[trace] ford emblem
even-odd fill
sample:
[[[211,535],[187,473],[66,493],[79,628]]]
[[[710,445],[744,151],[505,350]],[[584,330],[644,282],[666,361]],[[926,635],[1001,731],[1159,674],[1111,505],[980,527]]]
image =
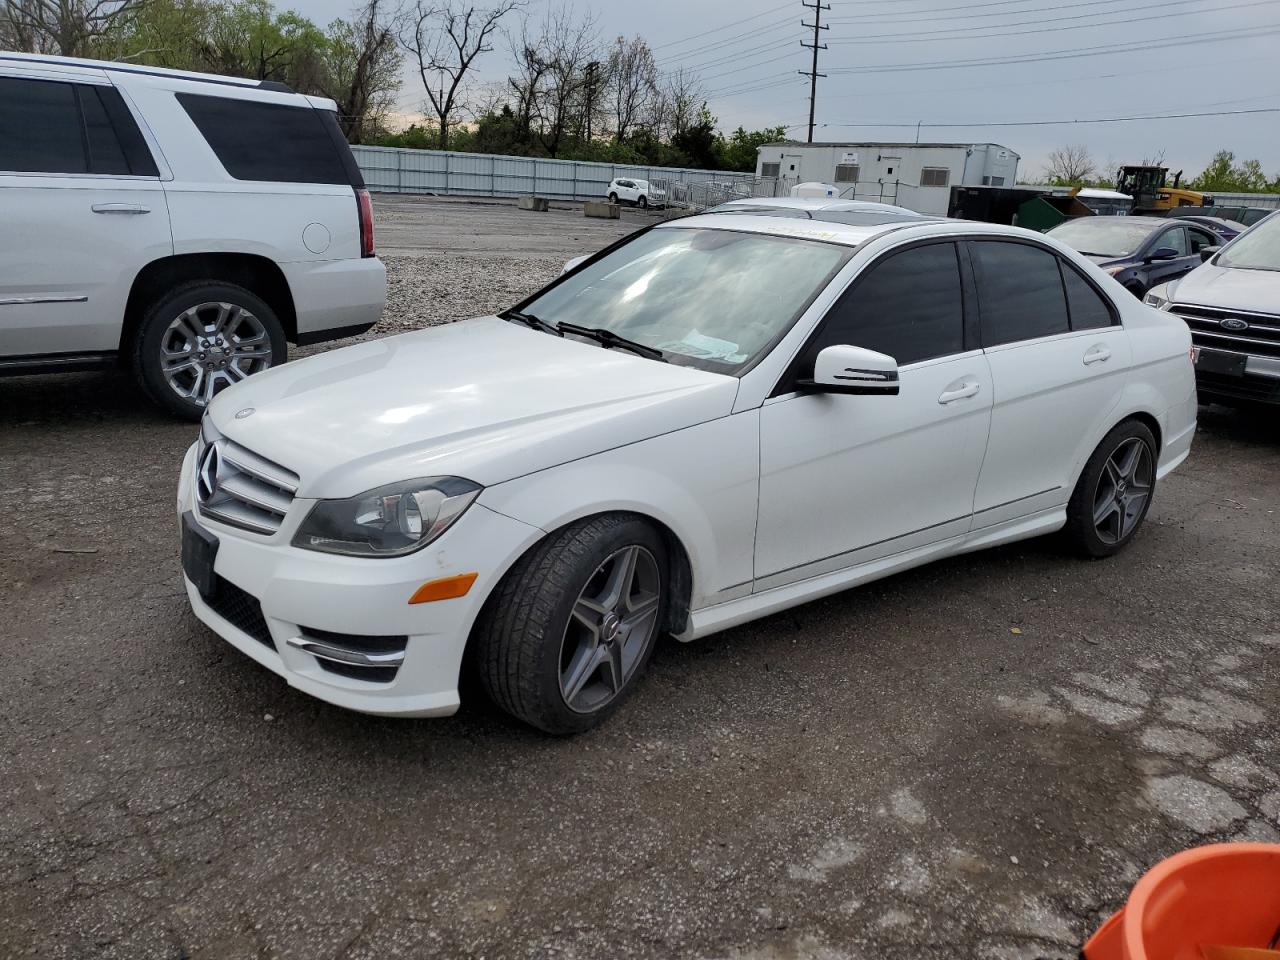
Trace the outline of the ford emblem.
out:
[[[1220,326],[1224,329],[1237,332],[1243,331],[1249,329],[1249,323],[1239,318],[1228,318],[1220,320]]]
[[[237,411],[234,415],[236,419],[244,419],[255,413],[255,408],[249,407]],[[1224,327],[1226,323],[1224,320]]]

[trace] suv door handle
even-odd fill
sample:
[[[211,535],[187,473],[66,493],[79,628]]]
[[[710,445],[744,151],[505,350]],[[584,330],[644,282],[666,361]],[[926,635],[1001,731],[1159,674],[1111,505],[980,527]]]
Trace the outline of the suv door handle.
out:
[[[1111,350],[1104,345],[1098,344],[1089,348],[1084,355],[1083,362],[1086,365],[1102,362],[1109,360],[1111,356]]]
[[[138,215],[150,213],[150,208],[138,204],[122,203],[98,203],[91,206],[93,213],[106,214],[115,214]]]
[[[959,400],[976,396],[980,390],[980,384],[975,380],[965,380],[951,386],[938,397],[938,404],[945,405]]]

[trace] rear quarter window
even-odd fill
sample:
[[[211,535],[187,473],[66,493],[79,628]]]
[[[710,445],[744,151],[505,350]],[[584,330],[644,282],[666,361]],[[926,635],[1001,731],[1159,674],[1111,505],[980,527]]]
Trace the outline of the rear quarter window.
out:
[[[336,120],[327,112],[307,106],[295,106],[224,97],[178,93],[176,97],[229,174],[237,180],[334,184],[362,186],[349,149],[337,131]]]

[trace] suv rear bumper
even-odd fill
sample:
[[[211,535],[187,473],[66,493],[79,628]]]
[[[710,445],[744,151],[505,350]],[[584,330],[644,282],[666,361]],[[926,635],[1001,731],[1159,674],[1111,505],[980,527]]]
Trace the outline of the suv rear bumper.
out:
[[[280,263],[293,296],[296,315],[297,343],[301,345],[352,336],[367,330],[379,320],[385,307],[387,288],[385,266],[376,258]]]

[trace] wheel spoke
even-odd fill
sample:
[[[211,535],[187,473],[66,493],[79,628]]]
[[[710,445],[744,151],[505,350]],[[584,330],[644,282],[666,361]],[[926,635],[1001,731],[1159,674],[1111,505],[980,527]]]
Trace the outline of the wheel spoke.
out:
[[[241,367],[239,358],[232,360],[225,369],[225,372],[228,382],[234,383],[244,379],[251,373]]]
[[[614,557],[602,594],[596,600],[604,609],[619,613],[624,613],[624,605],[631,592],[639,548],[631,545]]]
[[[601,621],[605,612],[596,602],[588,598],[580,597],[572,608],[571,615],[572,619],[589,631],[598,643]]]
[[[1101,528],[1119,508],[1114,496],[1110,496],[1095,505],[1094,516],[1095,526]]]
[[[621,643],[613,643],[600,648],[603,667],[602,676],[613,694],[618,693],[622,688],[624,682],[625,674],[623,667],[623,649]]]
[[[561,676],[562,695],[567,703],[571,704],[607,657],[602,648],[593,644],[584,644],[576,653],[568,669]]]
[[[1116,465],[1121,477],[1126,480],[1132,480],[1142,453],[1145,448],[1140,440],[1132,439],[1124,449],[1119,461]],[[1112,459],[1121,454],[1120,450]]]
[[[183,391],[175,382],[173,378],[170,378],[170,384],[180,395],[188,399],[195,399],[201,388],[206,376],[206,372],[203,367],[195,366],[195,377],[190,389]]]
[[[239,308],[232,303],[218,303],[218,314],[212,326],[212,332],[216,335],[227,335],[235,328],[234,318],[238,317]]]
[[[162,371],[170,376],[183,370],[197,367],[198,363],[193,357],[185,353],[180,353],[171,357],[167,357],[162,360]]]

